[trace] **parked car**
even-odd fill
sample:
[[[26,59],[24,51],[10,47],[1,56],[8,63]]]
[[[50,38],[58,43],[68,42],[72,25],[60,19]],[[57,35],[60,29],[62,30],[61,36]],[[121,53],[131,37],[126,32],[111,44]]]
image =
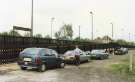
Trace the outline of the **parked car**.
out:
[[[85,51],[85,53],[87,57],[91,58],[91,52],[89,51]]]
[[[74,50],[69,50],[71,51],[67,51],[64,55],[64,58],[65,62],[70,63],[75,63],[75,54]],[[87,56],[85,52],[81,51],[80,56],[80,62],[82,62],[89,61],[89,57]]]
[[[88,62],[90,58],[89,59],[89,55],[88,57],[85,52],[82,51],[80,54],[80,62],[86,62],[84,61]]]
[[[68,51],[64,54],[64,60],[67,62],[73,62],[74,64],[75,58],[74,51],[72,50]]]
[[[109,57],[109,53],[105,52],[105,50],[100,49],[98,50],[92,50],[91,53],[91,58],[102,59],[100,60],[107,59]]]
[[[128,48],[123,48],[124,53],[127,54],[128,52]]]
[[[123,55],[128,53],[128,49],[126,48],[118,48],[120,49],[116,49],[114,52],[115,55]]]
[[[64,68],[65,64],[64,60],[62,60],[64,59],[60,57],[56,51],[51,49],[45,48],[28,48],[24,49],[21,53],[20,51],[19,57],[18,64],[22,70],[26,70],[28,68],[35,68],[42,72],[46,70],[47,68],[56,66],[62,68]]]

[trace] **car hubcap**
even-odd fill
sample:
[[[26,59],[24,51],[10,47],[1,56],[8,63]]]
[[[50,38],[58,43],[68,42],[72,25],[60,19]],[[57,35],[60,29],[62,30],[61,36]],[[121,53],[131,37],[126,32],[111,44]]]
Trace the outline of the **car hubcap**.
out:
[[[63,63],[61,63],[61,67],[63,68],[65,64]]]
[[[46,68],[45,65],[42,65],[41,70],[44,71],[45,71]]]

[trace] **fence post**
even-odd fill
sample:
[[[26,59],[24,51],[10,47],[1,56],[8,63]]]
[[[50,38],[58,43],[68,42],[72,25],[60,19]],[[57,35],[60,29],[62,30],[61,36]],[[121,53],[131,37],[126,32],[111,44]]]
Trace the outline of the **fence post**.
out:
[[[133,54],[129,54],[129,72],[132,72],[133,68]]]

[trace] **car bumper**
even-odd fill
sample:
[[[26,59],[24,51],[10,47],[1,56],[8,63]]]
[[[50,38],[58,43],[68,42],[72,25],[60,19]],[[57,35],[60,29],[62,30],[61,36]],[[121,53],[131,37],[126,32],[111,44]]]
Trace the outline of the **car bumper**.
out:
[[[18,62],[18,65],[21,67],[31,68],[34,69],[39,68],[40,65],[38,64],[33,63],[29,62]]]
[[[65,61],[64,59],[65,63],[74,63],[75,61],[75,59],[65,59]]]

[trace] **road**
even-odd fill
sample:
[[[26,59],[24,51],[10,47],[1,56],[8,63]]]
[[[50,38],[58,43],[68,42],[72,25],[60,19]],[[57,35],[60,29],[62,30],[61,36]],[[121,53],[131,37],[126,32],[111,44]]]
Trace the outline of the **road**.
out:
[[[0,82],[134,82],[132,81],[131,81],[127,78],[126,77],[124,78],[120,75],[112,73],[107,69],[108,65],[112,64],[113,63],[117,63],[124,59],[128,57],[130,55],[116,56],[117,55],[113,56],[111,55],[109,59],[103,60],[93,60],[87,63],[82,63],[79,67],[72,65],[68,65],[63,69],[52,69],[48,70],[45,72],[41,73],[34,70],[30,70],[24,71],[20,70],[17,64],[16,63],[3,65],[0,66]],[[129,54],[135,53],[134,52],[134,51],[130,51]]]

